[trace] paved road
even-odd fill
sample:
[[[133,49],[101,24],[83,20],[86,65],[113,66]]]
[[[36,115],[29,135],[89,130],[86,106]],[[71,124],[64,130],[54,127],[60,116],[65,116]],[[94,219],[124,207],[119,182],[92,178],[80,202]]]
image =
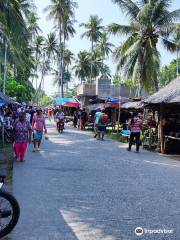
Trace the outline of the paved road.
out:
[[[49,124],[49,140],[44,142],[41,153],[32,153],[30,148],[25,163],[15,163],[14,172],[14,192],[21,206],[21,217],[15,231],[9,238],[11,240],[107,240],[160,239],[180,239],[180,162],[170,159],[162,157],[156,154],[144,151],[138,154],[134,152],[127,152],[124,145],[110,139],[103,141],[96,141],[89,132],[81,132],[70,127],[61,135],[58,135],[53,126]],[[170,234],[146,234],[142,237],[137,238],[133,230],[139,226],[149,229],[162,229],[173,230],[174,232]]]

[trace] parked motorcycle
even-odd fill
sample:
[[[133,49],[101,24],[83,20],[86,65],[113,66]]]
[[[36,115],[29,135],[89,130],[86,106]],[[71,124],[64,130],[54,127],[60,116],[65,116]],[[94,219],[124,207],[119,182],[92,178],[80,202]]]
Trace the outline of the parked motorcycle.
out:
[[[2,190],[2,189],[4,182],[5,176],[0,176],[0,238],[1,238],[7,235],[13,230],[17,223],[20,215],[20,209],[19,205],[17,201],[9,192]]]

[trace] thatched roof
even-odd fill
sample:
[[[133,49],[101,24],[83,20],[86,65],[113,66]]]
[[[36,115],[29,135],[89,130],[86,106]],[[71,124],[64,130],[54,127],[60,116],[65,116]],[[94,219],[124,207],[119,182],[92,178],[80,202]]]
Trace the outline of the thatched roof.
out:
[[[1,92],[0,93],[0,99],[5,100],[3,101],[9,104],[14,104],[15,102],[15,100],[10,97],[6,95]]]
[[[151,96],[144,100],[144,103],[149,104],[158,104],[163,103],[167,104],[180,103],[180,78],[178,78],[172,81],[167,85]]]
[[[142,109],[144,107],[144,103],[141,101],[133,101],[135,102],[130,102],[123,104],[121,108],[124,109]]]

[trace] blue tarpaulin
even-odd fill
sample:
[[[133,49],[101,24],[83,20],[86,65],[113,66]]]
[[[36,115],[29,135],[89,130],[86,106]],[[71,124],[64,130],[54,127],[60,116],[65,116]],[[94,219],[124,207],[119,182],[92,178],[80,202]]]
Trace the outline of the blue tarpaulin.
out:
[[[4,100],[0,99],[0,107],[4,106],[6,104]]]
[[[118,103],[121,102],[119,103],[124,103],[128,102],[128,100],[122,99],[113,98],[109,97],[110,98],[100,98],[100,100],[102,100],[106,102]]]
[[[56,105],[64,105],[66,103],[70,103],[68,102],[74,103],[78,103],[72,98],[62,98],[58,97],[57,99],[56,97]]]

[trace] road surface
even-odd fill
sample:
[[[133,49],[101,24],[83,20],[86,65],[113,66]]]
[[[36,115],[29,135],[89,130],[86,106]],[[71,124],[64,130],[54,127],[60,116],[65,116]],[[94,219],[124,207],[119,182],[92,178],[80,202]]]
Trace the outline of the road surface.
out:
[[[105,139],[104,142],[95,140],[91,132],[81,132],[69,126],[62,135],[57,133],[53,124],[48,124],[49,140],[44,141],[41,152],[32,153],[31,147],[29,148],[25,163],[15,163],[14,168],[13,187],[13,191],[19,202],[21,207],[21,216],[15,231],[10,235],[8,239],[13,240],[113,240],[154,239],[180,239],[180,162],[166,158],[154,153],[142,151],[138,154],[133,151],[131,152],[126,151],[127,146],[111,139]],[[140,237],[135,236],[135,227],[141,227],[150,233],[145,233]],[[164,231],[169,229],[169,233],[156,233],[152,234],[152,230]]]

